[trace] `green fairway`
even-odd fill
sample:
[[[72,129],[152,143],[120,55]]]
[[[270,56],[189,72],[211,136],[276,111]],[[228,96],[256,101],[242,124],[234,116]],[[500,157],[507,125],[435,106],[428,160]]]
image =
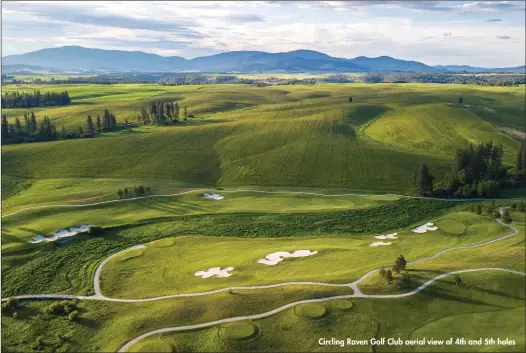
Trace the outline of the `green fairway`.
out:
[[[172,246],[160,248],[148,243],[146,248],[125,252],[109,261],[104,267],[101,276],[101,287],[104,294],[111,297],[143,298],[148,296],[149,288],[155,288],[158,295],[203,291],[234,286],[268,284],[292,281],[316,281],[340,283],[350,283],[371,269],[390,264],[398,254],[404,254],[407,259],[411,260],[431,255],[442,249],[478,243],[509,233],[508,229],[488,219],[468,213],[448,214],[448,220],[453,219],[466,229],[462,234],[453,234],[440,230],[417,235],[411,231],[398,232],[398,239],[390,240],[391,246],[371,247],[370,244],[377,241],[372,235],[347,237],[252,239],[196,237],[177,237]],[[287,259],[275,265],[267,265],[256,262],[269,254],[280,251],[293,251],[302,249],[317,251],[317,254],[308,257]],[[204,271],[214,267],[234,267],[230,277],[221,278],[217,277],[203,278],[193,275],[198,271]],[[214,254],[213,258],[205,254]]]

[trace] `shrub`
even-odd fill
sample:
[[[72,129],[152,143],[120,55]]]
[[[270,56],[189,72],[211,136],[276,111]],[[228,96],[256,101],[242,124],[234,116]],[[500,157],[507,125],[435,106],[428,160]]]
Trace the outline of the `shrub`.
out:
[[[511,223],[512,221],[511,215],[510,214],[508,210],[506,209],[505,209],[502,216],[502,219],[504,223]]]
[[[69,312],[68,319],[68,320],[72,322],[77,320],[76,319],[78,318],[79,314],[80,313],[76,310],[75,310],[70,313]]]
[[[386,274],[386,270],[382,267],[379,272],[380,276],[384,278],[385,278]]]
[[[69,301],[61,301],[63,302],[54,303],[50,304],[47,309],[46,312],[58,316],[71,313],[71,312],[76,311],[77,307],[78,306],[74,303]]]
[[[91,236],[99,236],[103,234],[103,228],[99,226],[91,226],[88,231],[88,234]]]

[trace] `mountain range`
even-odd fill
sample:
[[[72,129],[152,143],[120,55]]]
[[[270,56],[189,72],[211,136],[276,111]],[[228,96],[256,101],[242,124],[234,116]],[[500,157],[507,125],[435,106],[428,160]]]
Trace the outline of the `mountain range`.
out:
[[[360,56],[352,59],[333,57],[320,52],[309,50],[300,50],[278,53],[271,53],[260,51],[233,51],[190,59],[177,56],[163,56],[136,51],[125,51],[88,48],[77,46],[65,46],[61,47],[44,49],[18,55],[10,55],[2,58],[3,73],[7,73],[22,69],[31,70],[38,68],[50,70],[76,71],[139,72],[206,72],[210,73],[227,72],[235,73],[284,72],[320,72],[329,73],[372,72],[492,72],[525,73],[525,66],[506,68],[482,68],[463,65],[435,66],[430,66],[417,61],[409,61],[393,58],[389,56],[371,57]]]

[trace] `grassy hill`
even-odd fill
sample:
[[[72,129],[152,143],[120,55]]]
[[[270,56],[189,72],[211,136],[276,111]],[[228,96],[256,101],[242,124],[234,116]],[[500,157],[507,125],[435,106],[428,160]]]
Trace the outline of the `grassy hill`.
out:
[[[493,141],[504,144],[507,162],[513,164],[519,143],[495,129],[494,125],[518,128],[524,117],[524,91],[519,87],[486,87],[459,85],[434,85],[412,84],[370,85],[365,84],[339,85],[253,87],[237,85],[179,86],[127,85],[24,85],[3,87],[6,92],[20,90],[62,91],[67,88],[72,100],[71,106],[34,108],[37,117],[49,116],[55,124],[72,129],[84,124],[88,114],[95,116],[106,108],[115,113],[119,122],[127,118],[134,122],[139,109],[158,99],[176,99],[182,107],[186,105],[196,117],[183,124],[163,127],[142,126],[133,128],[131,132],[106,133],[98,138],[2,146],[3,175],[27,179],[82,178],[145,179],[172,182],[225,186],[247,185],[266,186],[337,187],[358,190],[411,192],[409,174],[421,163],[427,163],[438,179],[449,170],[455,148],[473,142]],[[21,115],[29,109],[3,109],[10,119]],[[461,95],[464,99],[464,106],[455,104]],[[347,103],[352,95],[353,104]]]

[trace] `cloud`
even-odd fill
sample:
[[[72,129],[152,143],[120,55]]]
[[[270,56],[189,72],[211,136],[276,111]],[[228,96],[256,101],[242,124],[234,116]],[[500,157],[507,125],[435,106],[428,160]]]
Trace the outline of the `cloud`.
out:
[[[502,40],[508,40],[513,38],[510,36],[496,36],[497,39]]]
[[[138,30],[146,30],[167,31],[176,33],[186,38],[201,38],[204,36],[189,26],[193,25],[187,20],[170,21],[127,16],[109,12],[108,9],[101,7],[95,2],[86,7],[84,2],[81,6],[72,6],[66,3],[10,3],[8,6],[18,12],[28,13],[34,16],[50,20],[70,23],[75,24],[100,26]]]
[[[231,22],[236,23],[244,23],[261,22],[265,22],[265,18],[263,16],[255,14],[232,14],[227,16],[226,15],[226,19]]]
[[[446,37],[449,37],[453,34],[450,32],[445,32],[441,34]]]
[[[493,18],[495,19],[489,19],[485,21],[487,22],[501,22],[504,20],[497,18]]]

